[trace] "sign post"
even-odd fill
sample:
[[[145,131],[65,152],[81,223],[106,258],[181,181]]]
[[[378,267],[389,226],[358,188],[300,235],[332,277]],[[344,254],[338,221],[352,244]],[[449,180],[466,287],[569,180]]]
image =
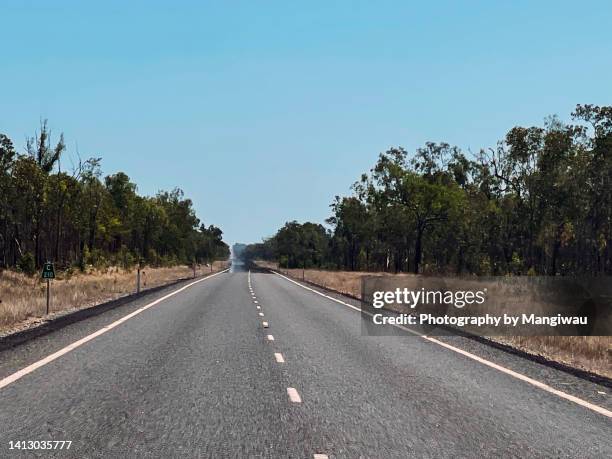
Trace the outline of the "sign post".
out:
[[[50,303],[50,280],[55,278],[54,264],[50,262],[45,262],[43,268],[41,275],[42,279],[45,279],[47,284],[46,295],[46,314],[49,315]]]

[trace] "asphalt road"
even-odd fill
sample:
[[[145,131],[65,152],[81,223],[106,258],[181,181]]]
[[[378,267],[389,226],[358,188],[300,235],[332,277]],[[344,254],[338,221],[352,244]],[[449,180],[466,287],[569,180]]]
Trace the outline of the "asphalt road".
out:
[[[251,273],[251,294],[247,271],[224,273],[198,283],[146,309],[139,309],[177,289],[163,291],[0,353],[0,381],[57,351],[64,354],[0,388],[0,457],[23,455],[74,457],[234,457],[311,458],[320,453],[332,458],[483,457],[612,457],[612,420],[608,417],[422,338],[406,336],[362,337],[359,313],[270,273]],[[453,345],[609,410],[610,389],[476,343],[450,339]],[[71,440],[70,451],[9,451],[10,440]],[[69,351],[64,348],[137,310],[141,312]]]

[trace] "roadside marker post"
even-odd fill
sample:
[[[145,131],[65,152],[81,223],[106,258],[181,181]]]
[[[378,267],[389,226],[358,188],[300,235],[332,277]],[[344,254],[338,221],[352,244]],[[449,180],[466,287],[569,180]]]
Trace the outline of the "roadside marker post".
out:
[[[143,259],[139,257],[137,268],[136,290],[136,294],[141,292],[141,270],[144,265],[144,261]],[[146,280],[145,282],[145,287],[146,285]]]
[[[50,280],[55,278],[55,274],[54,267],[53,263],[47,261],[43,266],[43,269],[41,275],[42,279],[46,280],[47,287],[46,292],[46,314],[49,315],[50,305]]]

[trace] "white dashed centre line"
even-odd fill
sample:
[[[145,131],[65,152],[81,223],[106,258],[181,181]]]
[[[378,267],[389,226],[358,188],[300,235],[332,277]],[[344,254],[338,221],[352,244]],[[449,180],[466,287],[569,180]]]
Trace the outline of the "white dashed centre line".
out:
[[[264,328],[268,328],[269,326],[268,322],[264,321],[262,324]]]
[[[328,455],[324,454],[314,454],[313,457],[313,459],[328,459]]]
[[[282,354],[280,353],[274,353],[275,358],[278,363],[285,363],[285,360]]]
[[[267,335],[267,339],[270,341],[274,341],[274,339],[273,335],[269,335],[271,334]]]
[[[265,314],[261,312],[260,311],[259,316],[263,317],[264,315]]]
[[[258,304],[256,307],[259,311],[261,308]]]
[[[256,304],[258,304],[258,301],[256,300],[252,301]]]
[[[302,403],[302,400],[299,394],[295,388],[291,387],[287,388],[287,393],[292,403]]]

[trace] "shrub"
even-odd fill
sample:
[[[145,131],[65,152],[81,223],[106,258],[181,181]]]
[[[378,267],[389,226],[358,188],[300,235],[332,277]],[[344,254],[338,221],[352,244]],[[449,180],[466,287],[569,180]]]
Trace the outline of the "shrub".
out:
[[[18,269],[22,272],[27,275],[32,276],[36,273],[36,265],[34,257],[31,252],[27,252],[21,256],[17,263]]]

